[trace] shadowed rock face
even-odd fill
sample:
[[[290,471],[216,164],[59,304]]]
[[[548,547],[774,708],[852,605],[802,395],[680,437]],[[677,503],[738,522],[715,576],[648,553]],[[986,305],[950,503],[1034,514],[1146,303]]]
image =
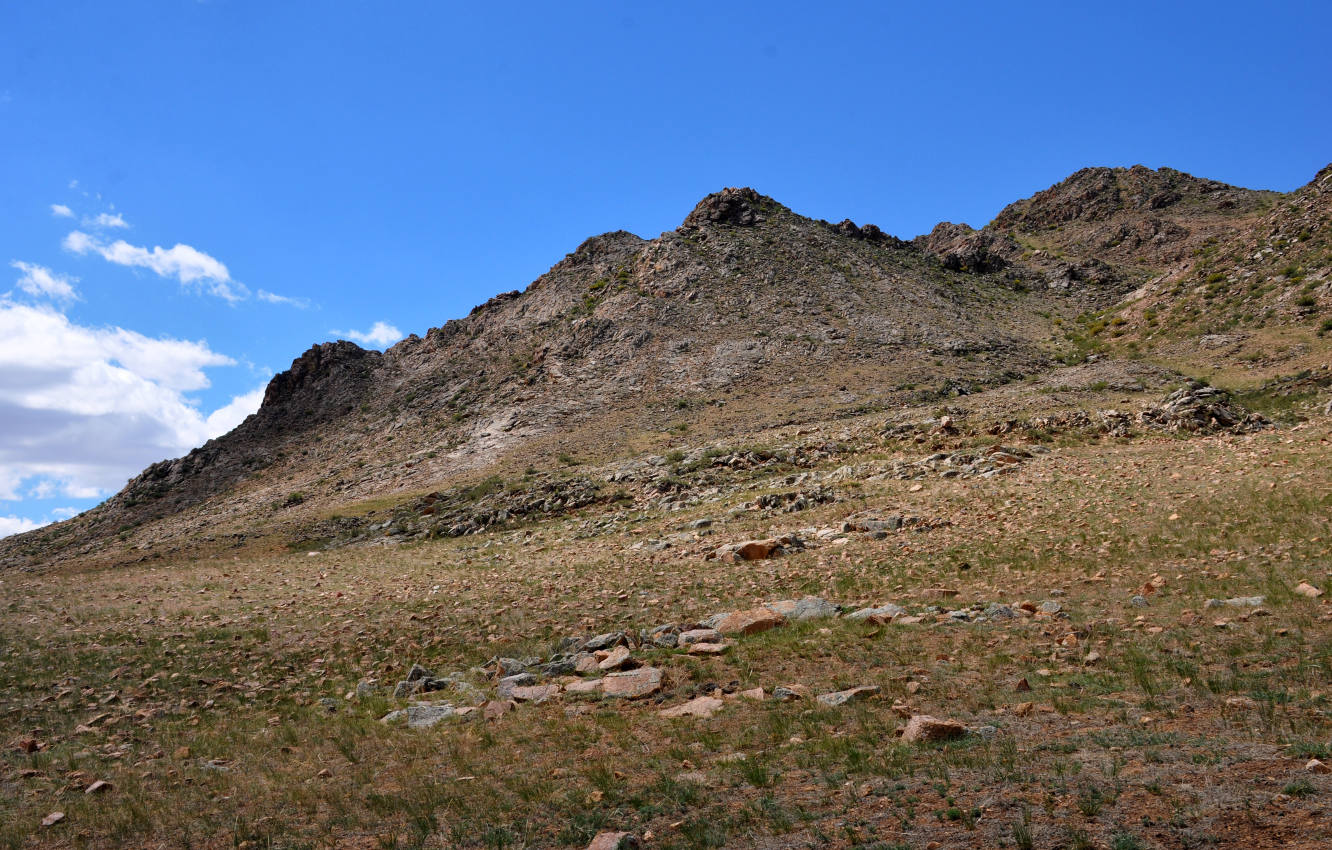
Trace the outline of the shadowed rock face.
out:
[[[261,410],[285,409],[292,414],[297,407],[318,419],[339,412],[339,407],[356,400],[365,389],[370,376],[382,357],[378,351],[367,351],[348,341],[318,343],[296,359],[288,370],[275,376],[268,385]]]
[[[140,522],[191,506],[233,486],[249,473],[268,466],[276,454],[294,442],[302,441],[307,433],[358,408],[373,391],[377,367],[384,357],[380,352],[364,350],[349,341],[316,344],[294,361],[291,368],[273,377],[267,388],[261,408],[228,434],[212,440],[181,458],[155,463],[130,482],[109,504],[113,509],[120,508]]]

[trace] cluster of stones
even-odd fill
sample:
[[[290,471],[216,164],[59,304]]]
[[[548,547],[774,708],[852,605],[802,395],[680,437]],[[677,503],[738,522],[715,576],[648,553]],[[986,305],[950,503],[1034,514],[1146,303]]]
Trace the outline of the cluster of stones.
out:
[[[566,480],[545,482],[524,491],[500,491],[475,498],[464,489],[447,493],[433,492],[397,509],[392,518],[365,526],[347,527],[348,518],[342,518],[336,531],[343,544],[391,539],[396,542],[484,533],[511,521],[524,518],[557,516],[602,502],[606,497],[597,483],[585,478]]]
[[[878,477],[906,480],[930,477],[951,478],[991,477],[1012,472],[1021,464],[1039,454],[1049,453],[1047,448],[1038,445],[1026,446],[993,445],[982,450],[962,450],[951,452],[937,452],[915,462],[897,462]]]
[[[892,603],[852,610],[818,597],[778,601],[750,609],[718,613],[692,625],[664,624],[648,630],[610,632],[589,637],[566,637],[559,641],[551,657],[496,658],[472,672],[495,681],[495,695],[492,699],[460,672],[441,677],[416,664],[393,691],[394,698],[411,700],[407,706],[384,715],[382,723],[405,722],[410,728],[426,728],[447,719],[479,716],[492,720],[525,703],[541,704],[564,694],[595,696],[615,700],[640,700],[656,696],[659,702],[667,681],[663,669],[640,662],[634,655],[635,648],[671,650],[695,656],[720,655],[732,650],[733,640],[797,622],[841,617],[878,623],[977,622],[1035,616],[1064,616],[1059,602],[977,605],[952,611],[933,605],[914,615]],[[659,710],[663,717],[709,717],[726,705],[724,697],[762,701],[770,697],[762,687],[741,691],[712,687],[686,702]],[[894,705],[893,709],[912,720],[903,731],[904,740],[934,740],[967,733],[965,726],[924,716],[921,721],[904,706]],[[879,695],[877,686],[862,686],[814,696],[817,703],[832,708]],[[788,684],[774,688],[770,698],[785,701],[810,698],[810,691],[804,685]],[[356,693],[363,696],[373,693],[373,685],[363,682]],[[426,694],[445,693],[449,699],[428,700]],[[957,593],[941,587],[937,594],[946,597]]]

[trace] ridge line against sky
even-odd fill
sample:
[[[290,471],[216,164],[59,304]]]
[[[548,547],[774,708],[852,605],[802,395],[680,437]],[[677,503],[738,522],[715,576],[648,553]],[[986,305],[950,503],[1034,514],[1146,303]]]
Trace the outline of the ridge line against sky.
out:
[[[1332,158],[1332,100],[1322,58],[1332,10],[1316,3],[1125,2],[1102,8],[1051,2],[921,8],[868,2],[634,5],[592,2],[498,10],[412,1],[382,7],[347,1],[304,7],[249,2],[57,2],[8,5],[0,40],[0,261],[10,276],[0,293],[0,535],[40,525],[93,505],[153,461],[180,454],[237,423],[259,404],[266,381],[314,342],[340,337],[378,348],[461,315],[498,292],[523,287],[589,236],[622,228],[649,237],[675,227],[702,197],[725,186],[748,185],[811,218],[872,223],[907,239],[946,219],[981,226],[1003,207],[1090,165],[1170,167],[1249,188],[1293,190]]]

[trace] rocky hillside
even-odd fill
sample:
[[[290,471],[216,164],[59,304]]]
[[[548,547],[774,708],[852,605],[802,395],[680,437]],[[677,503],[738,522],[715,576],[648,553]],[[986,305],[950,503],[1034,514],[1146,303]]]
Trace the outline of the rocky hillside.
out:
[[[751,189],[727,189],[704,198],[677,229],[650,241],[622,231],[590,238],[525,289],[501,294],[459,319],[410,337],[382,354],[344,342],[315,345],[272,380],[260,410],[232,432],[176,460],[154,464],[105,504],[72,520],[0,542],[0,566],[28,565],[56,558],[107,555],[206,538],[225,526],[235,538],[284,526],[294,538],[340,509],[386,498],[400,502],[443,488],[470,485],[503,468],[548,471],[667,448],[675,438],[726,435],[763,426],[881,410],[997,387],[1045,372],[1068,357],[1062,323],[1114,307],[1125,297],[1174,304],[1185,276],[1225,263],[1224,280],[1246,280],[1238,264],[1267,280],[1277,265],[1295,263],[1301,286],[1327,285],[1328,174],[1288,197],[1136,166],[1130,169],[1089,169],[1006,209],[982,231],[948,223],[909,243],[872,226],[809,220]]]

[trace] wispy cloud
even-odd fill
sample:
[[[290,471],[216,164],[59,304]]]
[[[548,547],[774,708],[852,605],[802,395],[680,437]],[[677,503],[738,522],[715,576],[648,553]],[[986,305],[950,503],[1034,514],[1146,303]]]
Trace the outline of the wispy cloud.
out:
[[[311,303],[309,299],[298,297],[285,296],[277,294],[261,289],[256,294],[258,300],[274,304],[286,305],[293,306],[300,309],[307,309]]]
[[[362,344],[382,348],[402,339],[404,335],[399,329],[392,325],[383,321],[376,321],[369,331],[345,330],[333,330],[329,332],[335,335],[342,336]]]
[[[103,229],[122,229],[131,227],[120,213],[102,213],[94,217],[84,219],[84,226]]]
[[[79,279],[55,272],[44,266],[14,260],[10,265],[22,273],[17,282],[18,287],[23,291],[33,296],[46,297],[65,302],[74,300],[78,297],[73,285]]]
[[[149,269],[162,277],[175,278],[183,285],[196,287],[230,302],[244,300],[249,294],[248,288],[231,278],[229,271],[221,261],[191,246],[179,243],[168,249],[157,245],[150,249],[119,240],[109,243],[85,232],[76,230],[64,237],[63,246],[66,250],[82,255],[92,252],[115,264]]]
[[[59,218],[73,218],[74,214],[71,208],[62,204],[51,204],[50,209],[53,216]]]

